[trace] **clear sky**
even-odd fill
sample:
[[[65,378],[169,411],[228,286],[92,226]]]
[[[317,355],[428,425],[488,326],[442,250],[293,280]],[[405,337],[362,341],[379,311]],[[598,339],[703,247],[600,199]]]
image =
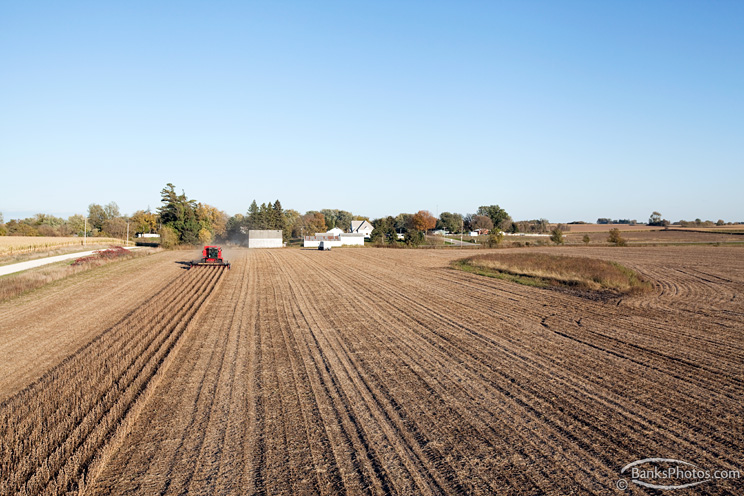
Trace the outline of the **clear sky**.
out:
[[[599,217],[646,219],[656,209],[669,219],[744,220],[744,2],[738,1],[351,1],[180,1],[0,2],[0,210],[6,219],[42,212],[63,216],[84,212],[89,203],[117,202],[124,214],[159,205],[159,191],[170,181],[187,195],[233,214],[246,211],[251,201],[281,200],[284,207],[300,210],[338,208],[373,217],[423,209],[467,213],[484,204],[499,204],[516,219],[545,217],[552,221],[595,220]]]

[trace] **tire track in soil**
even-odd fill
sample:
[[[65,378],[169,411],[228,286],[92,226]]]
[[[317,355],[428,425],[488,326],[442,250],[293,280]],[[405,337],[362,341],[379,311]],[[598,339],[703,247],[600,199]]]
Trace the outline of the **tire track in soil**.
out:
[[[395,300],[397,298],[394,297],[392,297],[388,299],[392,300]],[[399,294],[398,296],[400,296]],[[370,284],[371,286],[371,283]]]
[[[175,360],[179,366],[170,370],[160,383],[147,404],[147,413],[133,429],[125,442],[111,458],[103,474],[99,477],[91,494],[153,493],[168,494],[214,490],[220,469],[227,418],[215,412],[230,412],[232,385],[239,364],[237,360],[241,327],[235,321],[243,316],[237,310],[235,302],[243,302],[247,279],[245,269],[236,271],[234,267],[220,291],[215,294],[211,305],[191,327]],[[127,479],[121,481],[120,473],[130,474]],[[243,417],[238,410],[236,418]]]
[[[498,489],[494,487],[487,488],[479,487],[480,481],[466,480],[467,476],[459,480],[470,488],[466,489],[455,480],[457,480],[456,471],[440,460],[432,463],[432,457],[430,443],[434,443],[426,439],[416,425],[407,419],[401,418],[396,421],[396,428],[401,429],[401,425],[405,424],[404,429],[410,432],[410,436],[415,440],[413,444],[418,444],[426,454],[427,474],[436,478],[441,474],[440,483],[441,486],[447,487],[446,493],[474,493],[476,488],[485,494]],[[379,392],[386,402],[392,406],[392,410],[399,417],[405,405],[400,404],[389,394],[388,390],[381,379],[381,375],[363,367],[364,363],[363,355],[350,351],[346,348],[345,353],[349,356],[353,354],[358,365],[363,365],[359,369],[367,369],[363,371],[367,377],[365,380],[368,384],[374,383],[374,389]],[[377,358],[375,362],[383,359],[383,355],[377,353],[379,350],[384,349],[390,345],[380,342],[381,347],[375,349],[374,354]],[[309,287],[301,288],[297,289],[297,294],[303,293],[307,294],[311,293]],[[355,327],[354,332],[360,332],[367,336],[373,337],[367,333],[367,329],[356,329]],[[458,432],[463,438],[472,437],[472,433]],[[445,411],[447,406],[441,403],[433,407],[433,409],[440,408]],[[415,403],[430,403],[424,398],[417,398]],[[342,339],[341,342],[348,342],[353,339],[353,336],[343,336],[347,339]],[[395,376],[386,378],[389,383],[391,381],[399,383],[392,378]],[[445,439],[440,429],[438,439]],[[428,387],[427,391],[434,396],[434,390]],[[332,324],[341,324],[330,321],[331,326],[340,329]],[[317,286],[313,286],[315,294],[317,292]],[[349,311],[354,309],[345,305]],[[401,383],[399,387],[403,388],[406,386]],[[348,321],[344,319],[344,323],[348,326]],[[300,286],[302,286],[303,279],[300,279]],[[339,299],[339,302],[343,305],[344,301]],[[428,426],[436,426],[436,422]],[[407,403],[414,403],[410,399]],[[389,388],[395,389],[396,385]],[[352,292],[345,292],[346,295]],[[317,306],[317,301],[313,303]],[[422,409],[426,411],[426,406]],[[403,433],[401,437],[406,437]],[[396,366],[400,367],[400,363]]]
[[[398,444],[399,470],[405,470],[405,485],[402,491],[417,490],[420,494],[424,491],[431,492],[434,485],[434,492],[441,492],[440,483],[436,481],[426,481],[420,474],[422,467],[415,467],[407,462],[407,458],[415,457],[421,464],[421,457],[415,445],[411,444],[409,440],[404,440],[400,435],[399,426],[391,425],[390,410],[383,404],[376,400],[370,400],[368,395],[365,399],[368,407],[362,415],[374,414],[380,423],[385,421],[386,425],[381,425],[381,429],[388,440],[392,443]],[[355,383],[356,389],[347,391],[346,395],[355,395],[360,394],[364,397],[367,391],[375,398],[376,394],[351,363],[347,351],[340,347],[332,332],[321,332],[315,337],[321,347],[327,342],[325,349],[332,348],[335,360],[340,360],[345,370],[337,372],[338,375],[343,374]],[[295,292],[293,296],[311,310],[311,318],[315,324],[311,329],[325,329],[329,325],[323,321],[320,312],[312,312],[314,306],[305,299],[303,293]],[[371,438],[377,438],[381,434],[373,431],[367,435]],[[409,480],[413,480],[416,485],[416,490],[410,486]],[[375,412],[378,408],[386,419],[380,420],[380,412]],[[404,451],[405,457],[400,457],[400,450]],[[285,261],[276,265],[282,267]],[[351,402],[351,407],[354,408],[355,403]],[[389,465],[391,460],[387,454]],[[379,457],[385,458],[386,454]],[[399,430],[394,434],[394,430]]]
[[[695,430],[699,430],[699,426],[691,425],[690,424],[690,428]],[[721,441],[725,444],[728,444],[726,443],[725,443],[725,439],[721,439]]]
[[[337,355],[323,346],[324,339],[322,333],[318,333],[319,327],[316,315],[300,300],[297,307],[309,331],[306,335],[308,348],[313,352],[315,361],[322,365],[321,369],[326,384],[330,386],[329,393],[335,404],[336,411],[341,413],[341,419],[345,426],[347,434],[353,441],[356,454],[363,454],[360,458],[364,478],[369,482],[376,492],[390,492],[395,490],[391,485],[391,478],[386,469],[380,462],[380,458],[373,453],[372,446],[378,446],[388,454],[394,448],[385,441],[384,435],[375,421],[370,419],[375,414],[368,409],[357,410],[354,405],[365,405],[359,398],[359,392]],[[384,457],[400,470],[399,462],[392,456],[388,455]],[[410,479],[404,476],[406,487],[410,487]]]
[[[96,418],[101,418],[105,411],[105,403],[102,407],[101,401],[106,400],[107,397],[103,395],[103,390],[99,390],[99,395],[95,397],[89,394],[87,403],[84,396],[80,399],[80,393],[72,392],[78,397],[79,404],[74,405],[79,415],[84,412],[88,412],[85,419],[81,419],[70,414],[73,403],[69,401],[65,402],[60,402],[60,408],[56,411],[59,412],[63,406],[67,409],[50,417],[53,418],[63,419],[61,424],[56,424],[56,430],[47,433],[48,441],[53,441],[41,446],[41,451],[37,446],[36,454],[44,452],[44,446],[54,446],[53,442],[63,443],[61,448],[66,448],[65,450],[57,449],[54,454],[49,455],[54,457],[51,462],[53,467],[58,463],[64,452],[74,448],[75,439],[79,439],[85,435],[85,431],[81,431],[86,425],[89,433],[91,428],[95,425]],[[90,365],[88,361],[96,356],[74,355],[70,363],[76,363],[80,366],[74,370],[73,374],[69,369],[60,377],[64,378],[74,374],[76,382],[73,385],[79,388],[88,388],[86,369]],[[101,343],[106,337],[105,333],[102,340],[94,340],[91,346],[84,348],[87,352],[93,349],[93,353],[106,345]],[[125,377],[128,371],[132,369],[137,362],[144,363],[144,359],[138,358],[124,371],[122,376],[116,380],[117,388],[122,389],[126,387],[117,385],[121,382],[121,377]],[[98,359],[99,363],[106,363],[108,356],[107,354],[109,350],[115,350],[115,347],[106,347],[106,352],[96,354],[104,360]],[[146,339],[140,340],[145,342],[145,346],[149,348],[150,344],[155,341],[156,336],[148,336],[145,332],[143,335]],[[67,441],[58,437],[55,440],[54,432],[64,433],[72,430],[72,433],[67,435]],[[116,331],[122,328],[118,328],[113,331],[114,336],[117,338],[115,343],[121,340]],[[22,430],[16,428],[15,435],[23,435]],[[55,387],[54,383],[45,386],[48,387]],[[108,404],[110,407],[112,399],[110,397]],[[33,398],[29,402],[29,404],[34,404]],[[64,384],[59,384],[56,386],[61,388]],[[130,374],[130,379],[137,377]],[[152,353],[144,355],[145,359]],[[90,419],[91,415],[99,415]],[[32,432],[32,438],[37,436]],[[71,388],[68,384],[68,392]],[[45,418],[51,418],[45,414]],[[136,338],[132,341],[137,342]],[[93,372],[98,373],[97,369]],[[180,308],[179,304],[176,308]]]
[[[294,445],[306,443],[310,458],[304,460],[304,464],[293,463],[294,467],[302,467],[306,473],[302,474],[302,484],[293,488],[295,493],[333,494],[343,487],[343,482],[337,466],[326,461],[335,459],[320,413],[316,392],[311,386],[311,380],[300,354],[301,353],[291,333],[293,325],[289,317],[294,315],[288,303],[284,286],[286,282],[276,274],[271,284],[278,313],[273,332],[281,335],[283,339],[283,349],[287,352],[283,358],[291,370],[291,381],[284,386],[292,391],[292,396],[296,398],[297,406],[302,422],[298,422]],[[298,432],[301,424],[302,432]],[[326,437],[320,434],[326,432]],[[299,450],[296,445],[294,451]]]
[[[413,401],[409,400],[401,404],[401,408],[412,410],[412,405],[421,406],[421,412],[411,414],[411,417],[423,417],[422,424],[429,426],[436,426],[450,416],[455,419],[446,426],[447,431],[441,428],[437,429],[435,438],[439,440],[450,438],[462,439],[474,442],[481,440],[494,452],[504,448],[503,444],[495,441],[504,436],[503,432],[497,433],[493,425],[499,424],[501,419],[490,417],[485,423],[471,411],[460,410],[458,406],[470,403],[480,403],[485,399],[482,393],[475,394],[462,386],[466,383],[471,390],[480,378],[461,374],[457,365],[451,363],[451,358],[438,359],[436,350],[431,349],[428,342],[422,340],[408,339],[409,332],[394,335],[378,336],[371,335],[379,340],[380,346],[399,358],[398,362],[390,362],[390,368],[405,368],[413,374],[417,382],[427,394]],[[370,315],[377,308],[385,308],[378,294],[373,297],[356,298],[356,307],[367,307]],[[411,323],[401,319],[388,319],[381,315],[375,317],[385,322],[383,328],[392,329],[404,326],[411,328]],[[379,359],[368,363],[371,370],[377,368],[376,376],[380,382],[385,376],[385,367],[378,367]],[[477,469],[470,467],[473,472],[460,477],[464,483],[472,485],[474,475],[483,478],[483,472],[479,473]],[[456,377],[455,381],[447,382],[428,371],[447,370],[451,376]],[[491,489],[503,492],[507,486],[506,481],[498,481],[499,477],[490,472],[489,478],[496,479],[499,485],[495,487],[491,484]],[[528,478],[521,477],[518,483],[519,491],[523,491],[530,487],[536,488]],[[479,450],[469,445],[464,451],[471,455]],[[440,450],[444,452],[460,451],[452,445]],[[429,407],[425,406],[430,398],[437,398],[438,402]],[[433,417],[427,412],[446,412]],[[467,457],[463,454],[461,458],[467,464]],[[354,336],[350,334],[346,339],[353,340]],[[467,492],[473,492],[474,488],[470,487]],[[415,368],[408,364],[417,364]],[[455,471],[462,471],[461,466]]]
[[[329,444],[343,487],[335,487],[353,493],[367,492],[372,490],[376,493],[390,493],[389,481],[385,477],[378,462],[370,456],[369,444],[352,413],[348,402],[342,401],[337,378],[332,375],[330,365],[310,330],[310,318],[298,303],[285,300],[285,309],[290,305],[296,332],[292,333],[292,339],[298,348],[317,403],[325,433],[322,439]]]
[[[403,363],[407,362],[410,363],[415,363],[422,360],[422,358],[433,352],[429,349],[419,354],[414,353],[414,355],[406,357]],[[409,397],[403,404],[408,404],[417,405],[422,402],[425,403],[425,395],[421,398],[414,399]],[[457,388],[456,384],[446,386],[444,394],[446,398],[446,396],[452,396],[446,391],[450,391]],[[402,326],[400,321],[393,324],[393,328],[402,328],[406,326],[405,322]],[[519,486],[519,488],[512,489],[518,493],[524,490],[524,486]],[[471,384],[473,384],[473,378],[472,377],[464,379]],[[507,491],[507,487],[500,487],[499,492]],[[429,422],[423,424],[427,426],[427,429],[431,429]],[[529,486],[531,483],[523,479],[522,483],[525,483]],[[375,306],[381,303],[381,301],[371,300],[375,302]],[[451,362],[451,356],[453,355],[448,355],[449,358],[445,357],[445,360],[449,359]],[[482,397],[474,401],[481,401],[484,399]],[[453,428],[452,432],[457,432],[457,428]],[[475,381],[480,381],[482,378],[476,378]],[[431,387],[428,387],[427,391],[432,391]],[[508,412],[503,412],[503,414],[509,416]],[[555,490],[555,486],[551,485],[552,489]],[[491,418],[490,421],[493,422],[495,418]],[[449,437],[453,437],[451,431]],[[459,415],[461,418],[465,415]],[[406,324],[410,325],[410,321]],[[369,296],[365,298],[369,299]],[[498,423],[498,420],[495,421]],[[469,438],[470,436],[465,437]]]
[[[698,373],[695,371],[690,371],[690,372],[687,376],[688,378],[692,378],[693,382],[697,379],[697,377]],[[669,361],[675,361],[677,360],[669,359]],[[617,345],[617,341],[613,344]],[[610,349],[614,348],[612,347],[608,348]],[[707,403],[709,402],[704,402]]]

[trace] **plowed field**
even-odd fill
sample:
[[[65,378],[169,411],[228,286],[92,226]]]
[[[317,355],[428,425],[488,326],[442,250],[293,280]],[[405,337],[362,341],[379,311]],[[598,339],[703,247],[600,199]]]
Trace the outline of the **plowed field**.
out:
[[[453,270],[449,262],[473,252],[413,250],[242,250],[227,254],[233,270],[199,269],[166,273],[161,287],[149,287],[150,298],[113,322],[103,319],[99,330],[27,386],[10,392],[0,407],[0,494],[59,494],[80,489],[89,494],[658,494],[633,484],[623,492],[615,488],[623,465],[652,456],[685,460],[710,470],[744,470],[744,250],[732,247],[578,248],[548,251],[616,260],[646,275],[655,285],[651,294],[621,299],[591,298],[567,292],[528,287]],[[707,481],[684,494],[738,494],[744,489],[743,480]],[[52,293],[23,305],[43,305]],[[1,371],[14,367],[11,355]]]

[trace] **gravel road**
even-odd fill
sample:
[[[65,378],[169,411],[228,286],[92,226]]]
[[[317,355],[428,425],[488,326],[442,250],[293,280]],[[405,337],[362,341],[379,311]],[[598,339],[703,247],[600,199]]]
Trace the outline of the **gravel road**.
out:
[[[3,276],[53,263],[71,259],[74,259],[90,255],[99,250],[95,250],[93,251],[88,251],[72,253],[33,260],[0,267],[0,276]],[[133,247],[131,248],[125,248],[129,250],[137,249],[140,247]]]

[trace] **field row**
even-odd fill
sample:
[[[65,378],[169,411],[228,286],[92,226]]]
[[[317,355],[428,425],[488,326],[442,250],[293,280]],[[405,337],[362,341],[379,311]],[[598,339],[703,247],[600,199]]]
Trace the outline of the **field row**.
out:
[[[61,494],[79,489],[106,460],[106,447],[112,448],[117,438],[124,435],[140,406],[146,402],[148,392],[157,381],[152,381],[167,368],[171,355],[189,324],[220,281],[223,270],[187,272],[150,298],[145,305],[134,309],[116,324],[102,332],[22,391],[6,400],[0,406],[0,494]]]

